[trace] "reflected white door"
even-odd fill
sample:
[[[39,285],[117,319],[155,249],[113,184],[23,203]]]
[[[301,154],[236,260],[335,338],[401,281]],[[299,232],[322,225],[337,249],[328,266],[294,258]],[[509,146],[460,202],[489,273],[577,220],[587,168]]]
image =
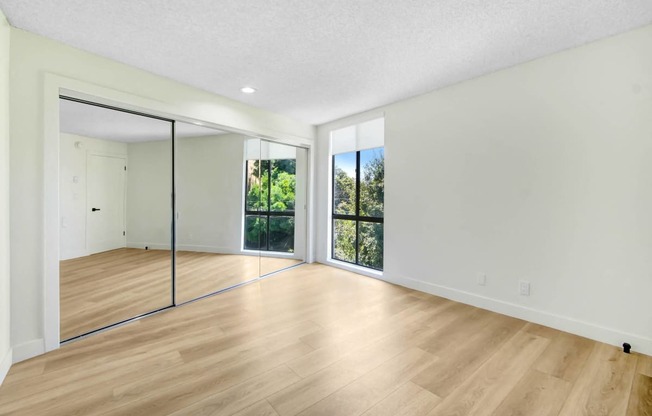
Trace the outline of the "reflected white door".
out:
[[[122,158],[89,154],[87,158],[87,248],[90,254],[126,247],[125,224],[125,192],[126,160]]]

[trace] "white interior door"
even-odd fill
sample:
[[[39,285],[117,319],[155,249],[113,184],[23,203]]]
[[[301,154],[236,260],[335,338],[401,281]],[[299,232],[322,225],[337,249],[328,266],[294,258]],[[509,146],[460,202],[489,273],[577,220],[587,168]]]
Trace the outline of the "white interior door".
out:
[[[126,247],[125,224],[125,186],[126,162],[125,158],[88,154],[87,159],[87,248],[90,254]]]

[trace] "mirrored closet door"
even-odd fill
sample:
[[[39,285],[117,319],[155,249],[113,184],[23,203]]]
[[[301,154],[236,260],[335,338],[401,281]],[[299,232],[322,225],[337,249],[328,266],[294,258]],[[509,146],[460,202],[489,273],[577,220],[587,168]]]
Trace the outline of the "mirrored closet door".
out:
[[[176,125],[176,196],[177,218],[176,289],[177,303],[182,303],[256,279],[260,276],[258,242],[259,237],[255,229],[245,230],[248,219],[243,216],[243,196],[247,191],[252,195],[256,192],[257,174],[248,182],[245,178],[245,155],[258,160],[260,151],[260,141],[256,139],[252,141],[246,136],[179,122]]]
[[[172,305],[172,125],[170,121],[72,100],[61,97],[60,107],[60,340],[65,341]]]
[[[235,133],[63,97],[60,101],[61,126],[60,143],[60,340],[67,341],[125,321],[230,289],[302,263],[306,253],[306,203],[309,153],[305,149]]]

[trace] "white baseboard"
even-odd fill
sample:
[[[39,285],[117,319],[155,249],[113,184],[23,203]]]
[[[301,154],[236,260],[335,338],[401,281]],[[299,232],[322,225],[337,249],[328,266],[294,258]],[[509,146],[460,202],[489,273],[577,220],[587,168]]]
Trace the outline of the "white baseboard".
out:
[[[134,248],[145,249],[146,246],[150,249],[155,250],[170,250],[170,245],[168,244],[143,243],[139,242],[127,242],[126,247],[129,248]]]
[[[221,254],[239,254],[239,250],[228,247],[197,245],[181,244],[177,244],[177,250],[184,251],[199,252]]]
[[[644,336],[628,333],[553,313],[491,298],[468,292],[444,286],[405,277],[396,277],[391,278],[385,274],[378,278],[395,284],[481,308],[546,326],[601,342],[620,347],[625,341],[632,345],[632,350],[647,355],[652,355],[652,339]]]
[[[185,251],[202,252],[222,254],[240,254],[240,250],[224,247],[196,245],[177,244],[176,247],[177,250]],[[128,242],[126,246],[129,248],[134,248],[143,249],[147,247],[151,250],[170,250],[170,245],[168,244],[145,243],[139,242]]]
[[[256,251],[242,250],[237,254],[246,255],[251,255],[258,256],[262,259],[267,258],[275,258],[288,259],[299,260],[303,261],[304,259],[296,253],[275,252],[269,251]]]
[[[28,359],[45,353],[45,348],[44,339],[37,339],[21,344],[17,345],[13,347],[13,363],[17,363]]]
[[[333,267],[339,268],[344,270],[374,278],[389,281],[388,279],[383,278],[383,272],[376,270],[336,260],[330,259],[331,260],[320,261],[320,263]]]
[[[256,256],[278,258],[285,258],[303,260],[294,253],[270,252],[260,252],[253,250],[243,250],[239,248],[199,245],[177,244],[176,249],[180,251],[185,251],[206,253],[225,254],[241,255]],[[136,248],[143,249],[147,246],[152,250],[169,250],[171,246],[162,244],[155,244],[132,242],[127,242],[127,248]]]
[[[184,251],[207,253],[240,255],[255,256],[265,257],[280,258],[296,259],[303,260],[295,253],[271,252],[264,251],[248,250],[241,249],[238,247],[227,247],[211,246],[199,245],[177,244],[177,250]]]
[[[12,359],[12,349],[10,348],[7,352],[4,357],[0,363],[0,385],[2,384],[13,362]]]

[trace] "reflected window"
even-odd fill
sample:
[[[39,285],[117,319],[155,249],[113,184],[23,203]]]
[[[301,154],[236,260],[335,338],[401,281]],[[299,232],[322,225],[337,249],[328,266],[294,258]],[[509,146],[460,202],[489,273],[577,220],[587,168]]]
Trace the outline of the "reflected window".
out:
[[[332,239],[332,258],[337,260],[351,263],[379,270],[383,270],[383,255],[384,231],[383,227],[384,205],[384,147],[337,154],[333,156]]]
[[[244,249],[283,252],[294,252],[295,207],[296,179],[296,159],[275,159],[271,160],[246,160],[245,226],[244,239]]]

